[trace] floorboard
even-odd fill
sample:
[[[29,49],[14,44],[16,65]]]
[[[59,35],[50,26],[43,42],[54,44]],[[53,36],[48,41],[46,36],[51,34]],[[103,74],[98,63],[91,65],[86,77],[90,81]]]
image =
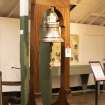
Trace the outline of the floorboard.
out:
[[[85,92],[81,93],[73,93],[69,95],[68,96],[67,98],[70,105],[95,105],[95,92]],[[99,95],[98,101],[98,105],[105,105],[105,92],[101,92]],[[44,105],[42,103],[42,99],[39,97],[37,97],[36,100],[37,105]],[[53,96],[53,103],[57,98],[57,96]]]

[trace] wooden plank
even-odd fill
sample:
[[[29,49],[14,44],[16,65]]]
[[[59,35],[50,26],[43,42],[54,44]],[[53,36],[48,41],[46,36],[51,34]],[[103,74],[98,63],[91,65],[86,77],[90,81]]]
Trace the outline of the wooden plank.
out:
[[[13,86],[21,86],[21,82],[19,81],[2,81],[1,85],[2,83],[2,85]]]
[[[35,7],[33,7],[33,12],[35,12],[31,14],[33,14],[31,18],[32,18],[31,25],[31,47],[30,52],[31,56],[30,61],[31,70],[30,74],[31,72],[30,80],[32,88],[31,88],[32,90],[31,95],[32,93],[35,99],[35,95],[40,94],[40,92],[43,94],[41,94],[43,97],[43,105],[47,105],[51,104],[51,81],[50,77],[49,62],[50,59],[49,56],[51,50],[48,49],[50,48],[49,44],[42,43],[40,39],[41,39],[44,34],[44,33],[40,31],[43,31],[39,29],[41,29],[42,16],[43,16],[45,12],[48,7],[49,6],[41,5],[35,5]]]
[[[50,71],[48,71],[49,69],[47,67],[49,65],[48,62],[50,61],[49,57],[49,51],[45,50],[48,54],[47,56],[45,55],[46,54],[42,55],[47,57],[42,60],[41,58],[42,54],[40,56],[40,38],[41,32],[40,28],[41,22],[42,17],[46,10],[50,8],[48,7],[52,4],[51,3],[46,1],[47,0],[35,0],[35,6],[33,10],[31,20],[32,18],[31,25],[31,48],[30,52],[31,56],[30,62],[31,70],[31,84],[33,84],[33,93],[40,92],[39,88],[40,84],[39,77],[39,72],[41,73],[41,79],[42,79],[41,83],[43,83],[43,89],[44,93],[46,93],[44,97],[48,97],[48,99],[46,98],[44,103],[42,104],[47,105],[51,104],[50,103],[50,100],[48,103],[47,101],[51,99],[49,98],[51,93],[50,92],[50,82],[49,84],[50,79],[50,75],[47,74],[50,74]],[[61,76],[61,85],[64,89],[64,91],[67,90],[69,90],[69,60],[70,62],[69,58],[66,58],[65,55],[65,46],[69,45],[70,43],[70,17],[69,4],[69,0],[52,0],[54,1],[53,3],[57,10],[61,13],[63,18],[62,25],[63,26],[61,30],[62,30],[62,36],[64,39],[64,43],[62,43],[62,48],[61,46],[62,51],[61,58]],[[41,65],[40,66],[40,61],[42,61],[46,62],[47,65],[44,65],[44,67],[46,66],[47,69],[43,69],[43,71],[39,68],[43,66]],[[49,93],[47,90],[46,92],[45,83],[48,87]],[[48,46],[43,44],[43,46],[47,46],[44,48],[48,47],[48,50],[50,49],[49,44]],[[42,71],[39,71],[40,69]]]
[[[69,5],[70,4],[70,0],[35,0],[35,3],[41,5],[39,4],[44,5],[45,5],[49,6],[53,4],[56,6],[60,7],[64,7]]]

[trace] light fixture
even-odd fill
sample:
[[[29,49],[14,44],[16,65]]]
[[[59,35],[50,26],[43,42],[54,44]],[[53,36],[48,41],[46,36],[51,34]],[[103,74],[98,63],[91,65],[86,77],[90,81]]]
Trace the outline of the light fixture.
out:
[[[61,30],[59,29],[61,29],[59,24],[58,17],[55,11],[54,12],[54,8],[52,5],[49,10],[47,12],[46,18],[44,18],[43,22],[44,20],[43,25],[45,29],[46,27],[47,32],[44,38],[43,37],[43,42],[63,42],[63,40],[61,36]]]

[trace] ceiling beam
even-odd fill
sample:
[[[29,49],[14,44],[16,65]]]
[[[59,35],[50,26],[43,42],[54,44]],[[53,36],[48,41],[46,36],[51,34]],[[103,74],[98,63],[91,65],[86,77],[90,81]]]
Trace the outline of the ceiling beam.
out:
[[[10,11],[8,15],[8,17],[11,17],[15,11],[17,8],[18,10],[19,4],[19,0],[18,0],[15,5]]]
[[[89,14],[85,16],[84,17],[80,22],[81,23],[85,23],[86,21],[86,19],[87,21],[90,16]]]
[[[105,13],[105,9],[102,10],[104,11],[102,11],[97,15],[99,16],[97,16],[89,22],[89,24],[93,24],[94,22],[100,18],[100,16],[101,16]]]
[[[104,26],[105,25],[105,21],[100,24],[102,26]]]
[[[94,1],[89,4],[90,6],[90,8],[87,9],[86,11],[87,11],[85,15],[82,17],[81,18],[78,22],[80,23],[84,23],[82,24],[86,23],[84,24],[88,23],[88,18],[89,20],[91,16],[94,11],[97,11],[101,9],[99,8],[103,8],[104,4],[103,1],[99,2],[96,2],[96,5]],[[91,7],[91,5],[93,5],[92,8]]]
[[[105,18],[105,14],[94,13],[93,12],[91,16],[100,17],[101,17]]]
[[[70,0],[70,4],[74,5],[78,5],[81,0]]]

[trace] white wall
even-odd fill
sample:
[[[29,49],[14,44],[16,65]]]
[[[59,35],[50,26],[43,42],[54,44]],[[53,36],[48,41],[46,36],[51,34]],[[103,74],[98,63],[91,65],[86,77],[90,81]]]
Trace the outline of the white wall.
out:
[[[98,60],[102,62],[104,61],[102,61],[105,57],[105,27],[93,25],[80,24],[72,23],[70,25],[70,33],[76,35],[80,36],[79,37],[79,62],[78,64],[82,65],[89,64],[89,62],[88,64],[89,60]],[[75,76],[70,76],[70,86],[79,86],[81,85],[80,76],[74,75]],[[94,84],[94,81],[93,74],[90,74],[89,78],[88,85],[90,85]],[[60,87],[59,85],[59,81],[55,79],[53,79],[53,83],[52,87],[54,88],[55,87]]]
[[[20,70],[16,69],[12,69],[11,67],[13,66],[18,67],[20,67],[20,59],[19,61],[20,57],[19,55],[20,51],[19,45],[20,43],[19,28],[19,19],[4,18],[0,17],[0,71],[2,71],[2,78],[5,82],[6,80],[11,81],[20,80]],[[4,91],[9,90],[9,87],[5,87],[4,85],[3,90]],[[16,90],[18,88],[11,87],[12,90]]]
[[[102,61],[105,57],[105,27],[97,26],[93,25],[89,25],[81,24],[71,23],[70,26],[70,33],[76,35],[80,36],[79,37],[79,64],[88,64],[88,61],[91,60],[98,60]]]
[[[105,27],[101,26],[91,25],[81,24],[71,23],[70,26],[70,33],[76,35],[80,36],[79,37],[79,64],[88,64],[89,60],[98,60],[102,62],[103,62],[103,60],[105,57]],[[81,85],[80,78],[79,76],[71,76],[71,86],[76,86]],[[90,85],[94,84],[94,79],[92,74],[90,74],[89,81],[88,80],[88,85]]]
[[[19,21],[18,19],[4,18],[0,17],[0,69],[3,73],[3,80],[20,80],[20,72],[21,71],[10,68],[13,66],[18,67],[20,67],[20,53],[19,55],[20,49],[20,43],[19,26]],[[71,34],[74,34],[79,35],[79,60],[80,60],[79,64],[88,64],[88,61],[91,60],[98,60],[102,61],[103,58],[105,58],[105,38],[105,27],[81,24],[71,23],[70,26],[70,30]],[[71,82],[71,86],[76,86],[81,85],[80,81],[80,77],[78,76],[74,76],[70,78]],[[90,75],[89,82],[89,84],[93,84],[94,82],[92,76],[93,75]],[[60,87],[58,82],[60,81],[52,83],[54,84],[53,87]],[[5,90],[8,88],[3,88],[5,92]],[[17,89],[15,88],[14,88],[15,90]]]

